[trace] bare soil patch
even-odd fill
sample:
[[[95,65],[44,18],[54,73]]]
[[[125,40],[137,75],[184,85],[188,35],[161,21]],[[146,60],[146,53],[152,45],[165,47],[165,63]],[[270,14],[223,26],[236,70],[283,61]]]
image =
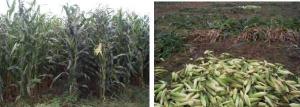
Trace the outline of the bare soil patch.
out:
[[[179,70],[184,67],[186,63],[192,63],[196,59],[203,56],[204,50],[213,50],[216,54],[220,54],[226,52],[238,57],[243,57],[251,59],[264,60],[274,63],[281,63],[291,71],[297,74],[300,74],[300,51],[294,48],[294,45],[291,44],[289,39],[283,39],[284,41],[279,41],[281,40],[276,41],[272,39],[273,41],[271,42],[267,40],[247,41],[236,41],[242,36],[238,36],[230,38],[223,39],[219,31],[211,29],[213,30],[196,30],[190,34],[186,39],[185,37],[186,43],[186,49],[182,52],[176,53],[165,61],[157,64],[158,66],[162,66],[171,71],[175,71]],[[274,32],[278,31],[278,29],[268,31],[270,32]],[[276,37],[280,34],[286,34],[284,33],[279,33],[274,36]],[[241,35],[245,35],[245,33],[241,33]],[[296,42],[295,40],[291,42]],[[299,43],[298,38],[297,41]]]

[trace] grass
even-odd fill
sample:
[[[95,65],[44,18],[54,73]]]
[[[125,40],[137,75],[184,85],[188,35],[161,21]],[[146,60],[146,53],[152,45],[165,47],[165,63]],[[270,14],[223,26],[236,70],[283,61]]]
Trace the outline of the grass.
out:
[[[125,107],[148,107],[149,105],[149,98],[144,96],[148,96],[149,93],[143,88],[131,86],[129,86],[127,90],[128,91],[130,91],[125,95],[119,98],[111,98],[104,101],[94,97],[91,97],[87,99],[77,99],[76,96],[70,96],[66,94],[66,95],[60,97],[54,96],[46,98],[40,102],[31,103],[27,103],[29,102],[24,100],[20,100],[18,101],[13,103],[9,103],[4,106],[9,107],[59,107],[63,106],[72,107],[103,107],[101,106],[110,107],[118,107],[121,105]]]
[[[246,27],[260,26],[273,27],[282,27],[295,30],[299,30],[299,19],[297,18],[285,18],[281,16],[277,16],[272,18],[265,18],[258,15],[251,16],[246,18],[237,19],[226,16],[224,14],[218,13],[206,15],[198,15],[194,16],[190,15],[186,15],[182,13],[178,12],[173,14],[167,15],[163,17],[156,19],[157,26],[168,26],[170,30],[171,29],[206,29],[213,28],[226,30],[235,29],[243,29]]]
[[[156,43],[155,52],[155,54],[156,52],[155,57],[158,58],[162,59],[167,58],[172,55],[171,54],[171,53],[178,52],[183,48],[183,39],[178,35],[174,32],[170,32],[172,33],[161,33],[155,37],[156,41],[155,43]]]

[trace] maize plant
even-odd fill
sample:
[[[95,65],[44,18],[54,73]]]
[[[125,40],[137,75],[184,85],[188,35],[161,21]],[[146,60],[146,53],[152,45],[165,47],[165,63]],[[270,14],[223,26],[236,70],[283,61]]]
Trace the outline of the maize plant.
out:
[[[30,98],[34,94],[34,90],[42,81],[45,76],[53,75],[50,86],[47,89],[55,88],[55,86],[59,86],[63,89],[55,89],[74,95],[81,97],[94,96],[102,97],[104,100],[106,96],[118,97],[125,88],[130,82],[132,75],[138,75],[144,79],[144,74],[148,72],[148,56],[149,48],[148,46],[149,20],[147,16],[142,17],[132,13],[128,13],[120,10],[116,12],[106,8],[101,8],[87,12],[81,11],[77,5],[66,5],[62,7],[66,14],[65,18],[44,14],[39,11],[40,7],[34,2],[27,4],[21,0],[7,1],[9,9],[6,14],[0,17],[0,94],[0,102],[4,101],[8,97],[14,101],[20,98]],[[5,92],[11,87],[16,88],[16,93],[20,93],[17,97]],[[59,84],[62,80],[64,84]]]
[[[300,106],[300,78],[283,67],[283,65],[277,63],[273,64],[266,61],[252,60],[241,58],[236,58],[227,53],[224,53],[219,56],[214,56],[211,51],[204,51],[205,57],[198,58],[195,64],[187,64],[185,68],[177,72],[173,72],[169,83],[161,80],[155,83],[155,106],[160,107],[184,107],[188,106],[193,107],[259,107],[268,107],[287,106],[296,107]]]

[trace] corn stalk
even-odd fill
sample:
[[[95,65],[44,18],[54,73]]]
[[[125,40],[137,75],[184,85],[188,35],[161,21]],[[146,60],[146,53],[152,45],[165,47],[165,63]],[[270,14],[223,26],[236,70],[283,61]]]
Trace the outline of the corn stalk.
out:
[[[50,88],[52,88],[63,75],[67,75],[67,84],[63,84],[68,88],[67,92],[71,95],[75,95],[79,94],[83,95],[88,93],[81,92],[81,88],[99,92],[98,96],[100,96],[104,99],[108,96],[118,97],[129,83],[130,79],[133,74],[138,74],[143,78],[143,72],[148,72],[147,68],[148,54],[148,35],[149,29],[147,17],[140,17],[134,14],[129,14],[120,10],[116,13],[113,11],[105,8],[85,13],[81,11],[78,6],[74,5],[71,6],[67,5],[63,7],[66,13],[66,18],[60,18],[43,14],[39,12],[39,6],[35,5],[35,1],[27,6],[21,0],[17,1],[16,0],[11,3],[7,3],[9,8],[8,13],[0,17],[0,65],[0,96],[5,88],[12,84],[17,84],[22,98],[26,98],[32,94],[32,88],[41,80],[41,76],[47,74],[51,74],[55,76]],[[101,44],[102,55],[93,54],[95,48]]]

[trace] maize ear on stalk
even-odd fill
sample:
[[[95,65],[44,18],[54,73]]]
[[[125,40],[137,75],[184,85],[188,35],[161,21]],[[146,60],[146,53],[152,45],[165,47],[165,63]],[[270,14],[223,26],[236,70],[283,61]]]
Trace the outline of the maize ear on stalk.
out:
[[[243,58],[235,58],[228,53],[224,53],[219,56],[215,56],[212,51],[206,51],[204,53],[207,57],[198,58],[195,64],[187,64],[185,69],[176,72],[172,72],[172,79],[168,82],[160,80],[155,85],[155,102],[156,106],[165,107],[193,107],[197,106],[204,107],[262,107],[268,106],[269,107],[285,106],[298,107],[300,104],[300,79],[295,75],[283,67],[283,65],[277,63],[273,64],[266,61],[250,60]]]

